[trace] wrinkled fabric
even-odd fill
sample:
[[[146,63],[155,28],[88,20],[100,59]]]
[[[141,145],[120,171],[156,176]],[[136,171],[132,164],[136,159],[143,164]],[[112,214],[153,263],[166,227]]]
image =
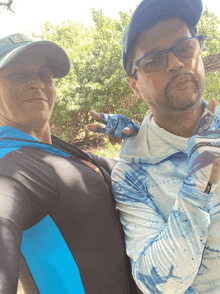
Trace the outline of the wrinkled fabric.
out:
[[[220,191],[219,184],[213,194],[206,194],[189,185],[184,182],[187,176],[187,159],[188,155],[187,146],[188,139],[173,135],[158,126],[153,119],[152,112],[148,111],[138,134],[135,138],[126,139],[122,146],[119,160],[112,172],[112,181],[113,189],[125,235],[127,253],[131,260],[133,276],[139,288],[146,294],[161,294],[181,293],[188,294],[196,293],[205,294],[215,294],[220,293]],[[220,128],[220,110],[217,106],[216,115],[211,129],[216,130]],[[207,103],[203,102],[205,107]]]
[[[90,294],[107,293],[119,293],[123,294],[136,293],[136,288],[131,277],[125,251],[123,233],[115,206],[115,202],[109,188],[108,173],[103,170],[103,178],[91,168],[80,160],[85,159],[97,165],[99,163],[108,170],[114,165],[114,161],[102,159],[92,155],[88,156],[75,146],[53,137],[53,145],[40,142],[27,134],[16,129],[8,127],[0,127],[0,278],[0,294],[17,294],[19,267],[19,260],[22,241],[26,241],[26,248],[31,248],[35,241],[35,251],[30,250],[28,264],[30,271],[34,269],[38,276],[34,281],[41,293],[86,293]],[[52,225],[56,227],[65,242],[66,248],[61,256],[62,241],[57,239],[55,234],[51,233]],[[78,267],[83,286],[79,284],[79,277],[74,276],[73,257]],[[61,264],[61,258],[66,268],[61,277],[58,270]],[[36,231],[40,236],[36,240]],[[47,222],[48,216],[50,220],[49,227]],[[32,233],[26,234],[30,229]],[[21,250],[25,253],[24,246]],[[43,220],[43,226],[39,227]],[[69,250],[69,258],[66,251]]]

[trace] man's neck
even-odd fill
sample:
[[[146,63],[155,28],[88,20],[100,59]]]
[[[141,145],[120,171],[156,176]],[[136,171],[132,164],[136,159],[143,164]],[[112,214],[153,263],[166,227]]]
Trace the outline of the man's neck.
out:
[[[51,134],[50,129],[49,122],[44,125],[39,127],[35,127],[19,125],[8,122],[7,123],[3,122],[0,119],[0,126],[6,126],[10,127],[15,128],[28,134],[41,142],[48,143],[46,144],[50,144],[52,143],[51,138]]]
[[[192,135],[202,115],[203,111],[203,106],[201,101],[200,106],[195,109],[191,108],[185,111],[173,112],[171,114],[167,114],[165,115],[160,113],[160,114],[152,110],[154,119],[157,124],[162,128],[171,133],[178,136],[188,138]]]
[[[46,144],[50,144],[52,143],[51,136],[50,128],[48,125],[48,128],[34,129],[28,129],[24,130],[26,129],[22,130],[27,133],[33,137],[41,142],[48,143]]]

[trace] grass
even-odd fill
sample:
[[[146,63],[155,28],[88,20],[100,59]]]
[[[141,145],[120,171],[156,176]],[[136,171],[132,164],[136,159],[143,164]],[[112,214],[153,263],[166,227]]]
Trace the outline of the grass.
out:
[[[108,140],[109,139],[105,138],[104,139],[107,143],[106,147],[102,149],[98,150],[95,151],[95,154],[102,157],[109,158],[117,159],[119,155],[119,150],[120,152],[121,144],[120,146],[117,142],[117,144],[113,146]]]

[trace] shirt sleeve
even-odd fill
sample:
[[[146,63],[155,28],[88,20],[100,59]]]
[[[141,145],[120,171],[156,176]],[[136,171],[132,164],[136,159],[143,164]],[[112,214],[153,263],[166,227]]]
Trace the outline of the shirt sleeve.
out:
[[[149,294],[191,293],[190,288],[198,272],[201,262],[208,234],[208,227],[210,223],[210,215],[212,195],[203,193],[189,188],[184,182],[176,198],[173,209],[166,222],[152,200],[144,185],[139,180],[135,164],[125,164],[121,162],[117,164],[112,173],[112,178],[113,190],[119,211],[125,234],[126,247],[127,253],[131,260],[133,276],[138,286],[144,293]]]
[[[31,207],[27,196],[19,183],[11,178],[1,176],[0,179],[0,249],[0,294],[10,294],[17,293],[17,289],[19,268],[19,262],[21,246],[22,236],[22,232],[25,226],[25,224],[30,223]]]
[[[112,159],[101,157],[91,153],[85,152],[86,153],[98,164],[102,167],[103,167],[110,175],[114,167],[117,162],[117,160],[113,159]]]
[[[57,191],[57,178],[54,178],[54,172],[49,166],[42,168],[42,164],[37,165],[38,161],[28,156],[28,149],[23,152],[19,150],[7,155],[1,159],[0,182],[0,294],[16,294],[18,281],[20,257],[21,252],[22,232],[30,228],[43,219],[54,205],[59,197],[59,191]],[[34,157],[33,150],[29,150]]]

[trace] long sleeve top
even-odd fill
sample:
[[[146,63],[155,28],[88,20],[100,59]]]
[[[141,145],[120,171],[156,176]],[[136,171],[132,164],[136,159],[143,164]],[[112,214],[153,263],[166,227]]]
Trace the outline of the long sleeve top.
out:
[[[0,127],[0,294],[16,294],[18,281],[20,257],[22,251],[30,274],[25,278],[32,277],[36,292],[31,291],[27,293],[79,294],[86,293],[91,294],[106,293],[134,294],[136,290],[129,273],[129,265],[126,258],[123,233],[115,206],[115,202],[110,189],[110,178],[109,173],[115,162],[86,154],[73,145],[53,137],[53,144],[44,144],[25,133],[16,129],[8,127]],[[91,162],[102,170],[102,177],[81,160]]]
[[[133,276],[139,288],[146,294],[171,294],[175,293],[182,294],[203,293],[216,294],[220,292],[220,186],[217,187],[214,194],[206,194],[191,188],[184,182],[187,172],[187,139],[173,135],[158,126],[153,119],[152,112],[148,111],[137,136],[126,140],[121,149],[119,161],[114,168],[112,174],[112,180],[113,190],[119,211],[125,234],[127,253],[131,260]],[[218,111],[211,129],[220,129],[219,110]]]

